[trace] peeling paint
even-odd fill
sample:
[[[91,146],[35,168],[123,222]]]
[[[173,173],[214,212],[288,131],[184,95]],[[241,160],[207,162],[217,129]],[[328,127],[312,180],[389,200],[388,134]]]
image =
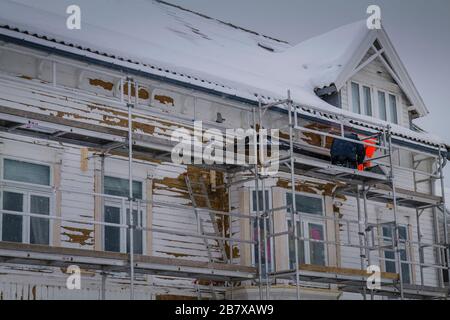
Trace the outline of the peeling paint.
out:
[[[154,99],[158,101],[162,104],[167,104],[165,105],[171,104],[172,106],[176,105],[174,103],[174,99],[171,97],[163,95],[156,95],[155,94]]]
[[[74,233],[71,233],[63,232],[62,235],[66,235],[69,239],[67,242],[73,243],[77,243],[83,246],[87,245],[89,246],[94,244],[94,240],[93,235],[92,235],[94,231],[92,230],[80,228],[66,226],[62,226],[60,227]],[[77,234],[73,234],[75,233],[79,233]]]
[[[90,77],[89,82],[89,84],[93,86],[97,86],[101,87],[106,90],[110,91],[113,89],[114,85],[112,82],[105,81],[100,79],[91,79]]]
[[[146,88],[139,87],[138,98],[144,100],[148,100],[150,96],[148,90],[144,89]],[[126,96],[128,96],[128,85],[126,84],[124,84],[123,89],[123,94]],[[131,96],[134,97],[135,97],[135,88],[134,84],[131,84]]]

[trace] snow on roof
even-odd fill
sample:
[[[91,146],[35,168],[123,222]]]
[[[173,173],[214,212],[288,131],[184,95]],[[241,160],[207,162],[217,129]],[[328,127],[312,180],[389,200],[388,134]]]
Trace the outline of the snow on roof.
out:
[[[287,89],[291,89],[292,99],[298,104],[319,108],[325,112],[329,111],[360,116],[333,107],[316,96],[314,88],[331,85],[369,31],[364,20],[344,26],[294,46],[284,41],[273,38],[157,0],[136,0],[132,2],[105,0],[77,0],[81,10],[81,30],[70,30],[66,28],[66,8],[72,2],[47,0],[34,1],[24,0],[1,0],[0,25],[9,29],[1,29],[0,33],[18,37],[11,29],[16,28],[31,35],[19,35],[23,39],[35,42],[52,40],[52,47],[59,47],[67,51],[88,51],[87,55],[103,54],[107,60],[133,68],[253,100],[263,97],[267,100],[286,98]],[[422,133],[418,134],[408,129],[393,125],[393,131],[429,143],[442,143],[434,136]],[[370,117],[381,126],[387,124]],[[361,121],[368,120],[362,115]]]

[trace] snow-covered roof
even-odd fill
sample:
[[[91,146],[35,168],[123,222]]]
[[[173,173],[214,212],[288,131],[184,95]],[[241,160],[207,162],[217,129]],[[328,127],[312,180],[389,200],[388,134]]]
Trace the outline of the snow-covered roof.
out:
[[[66,7],[73,2],[45,0],[36,1],[22,0],[0,0],[1,5],[0,16],[0,33],[34,42],[52,42],[51,47],[106,60],[118,64],[247,99],[256,100],[262,96],[266,101],[286,98],[286,91],[290,89],[292,99],[299,104],[333,112],[350,113],[336,108],[323,101],[315,94],[314,89],[333,84],[369,31],[363,21],[355,22],[296,45],[279,40],[160,1],[152,0],[135,0],[131,3],[127,1],[98,0],[94,1],[80,0],[76,2],[81,7],[81,30],[69,30],[66,26]],[[422,133],[418,134],[408,129],[393,125],[393,131],[408,138],[413,137],[427,143],[442,143],[437,137]],[[387,124],[370,117],[381,125]],[[361,121],[368,120],[361,116]]]

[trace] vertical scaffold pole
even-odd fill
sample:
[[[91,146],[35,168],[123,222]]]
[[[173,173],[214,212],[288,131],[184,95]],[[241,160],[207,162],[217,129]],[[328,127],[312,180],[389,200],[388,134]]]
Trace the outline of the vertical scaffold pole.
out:
[[[400,246],[400,241],[398,225],[398,219],[396,191],[395,183],[394,178],[394,167],[392,155],[393,153],[391,129],[389,125],[388,127],[387,133],[388,135],[389,163],[390,167],[390,177],[389,177],[391,185],[392,191],[393,204],[394,226],[394,249],[396,259],[396,269],[399,275],[399,279],[400,297],[402,301],[404,299],[403,280],[402,270],[401,265],[401,254],[399,246]]]
[[[295,185],[295,171],[294,148],[293,142],[294,136],[293,114],[293,104],[291,98],[290,89],[288,92],[288,110],[289,130],[290,160],[291,182],[291,196],[292,204],[291,213],[292,219],[293,235],[289,234],[289,236],[292,236],[294,241],[295,261],[296,292],[297,300],[300,300],[300,295],[299,266],[298,255],[299,251],[298,244],[298,235],[297,224],[295,220],[296,209],[295,192],[296,192]],[[294,114],[296,117],[296,112]]]
[[[132,79],[128,79],[128,143],[128,162],[129,194],[129,218],[128,223],[129,231],[130,269],[130,299],[134,301],[134,234],[133,230],[134,226],[133,215],[133,174],[133,153],[132,120],[132,110],[133,106],[131,102],[131,83]]]
[[[450,247],[449,240],[448,219],[448,215],[446,205],[445,187],[444,180],[444,176],[443,169],[445,161],[442,155],[441,149],[441,145],[439,148],[439,175],[441,188],[442,202],[443,221],[444,225],[443,227],[444,231],[444,237],[445,249],[447,257],[447,261],[446,268],[447,266],[448,279],[450,279]]]
[[[265,180],[263,175],[261,182],[262,204],[263,220],[263,229],[264,239],[263,243],[264,247],[264,251],[266,282],[266,300],[270,299],[270,289],[269,268],[268,243],[267,220],[268,222],[267,215],[268,209],[266,205],[265,184]],[[261,173],[264,174],[265,156],[265,141],[263,141],[263,137],[262,133],[263,127],[262,122],[261,101],[260,99],[258,106],[258,124],[259,126],[257,131],[258,135],[259,149],[259,161],[261,168]]]
[[[363,225],[361,213],[360,196],[360,189],[358,184],[356,187],[357,214],[358,220],[358,233],[359,237],[360,255],[360,264],[361,270],[364,270],[365,265],[364,261],[365,255],[364,248],[364,242],[365,244],[364,237],[363,228],[362,223]],[[367,297],[366,288],[366,287],[363,280],[363,298],[365,301]],[[364,281],[364,276],[363,279]]]
[[[372,264],[371,259],[371,253],[369,247],[369,242],[367,234],[368,230],[368,222],[369,220],[367,202],[367,195],[368,189],[366,189],[366,185],[367,184],[363,183],[363,203],[364,215],[364,219],[365,243],[364,241],[366,248],[365,253],[367,261],[367,265],[369,266]],[[375,299],[374,298],[374,293],[372,289],[371,291],[371,300]]]
[[[262,277],[261,246],[260,217],[259,194],[259,186],[258,163],[258,151],[257,153],[258,147],[257,142],[256,121],[255,108],[252,109],[253,129],[255,130],[254,139],[254,163],[255,161],[254,167],[255,189],[256,213],[256,231],[257,235],[256,236],[257,242],[256,247],[254,250],[254,256],[258,258],[258,276],[259,296],[260,300],[263,300],[262,285]],[[251,227],[254,231],[255,229],[253,226],[253,220],[250,220]],[[250,208],[251,212],[253,208]],[[252,194],[249,196],[252,197]]]

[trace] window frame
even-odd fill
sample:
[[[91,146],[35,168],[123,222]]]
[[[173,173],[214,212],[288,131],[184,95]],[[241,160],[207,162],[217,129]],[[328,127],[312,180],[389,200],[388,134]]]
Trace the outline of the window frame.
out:
[[[105,207],[110,207],[119,208],[120,222],[121,225],[127,224],[126,218],[127,214],[127,209],[129,209],[126,203],[121,200],[121,196],[110,195],[105,193],[105,184],[102,191],[105,195],[102,205],[102,222],[105,222]],[[141,189],[142,193],[141,197],[142,198],[132,202],[134,207],[137,202],[141,202],[139,207],[141,218],[141,225],[146,228],[147,224],[147,217],[146,212],[147,208],[146,197],[146,188],[145,179],[133,178],[133,182],[137,182],[141,183]],[[119,238],[120,246],[120,253],[127,253],[127,237],[128,229],[119,227],[119,231],[120,239]],[[142,234],[142,255],[145,255],[147,251],[147,233],[145,230],[141,230]],[[105,227],[103,225],[101,235],[102,250],[105,251],[106,246]],[[108,174],[106,172],[104,176],[126,180],[128,180],[128,176],[113,174]],[[126,206],[122,210],[123,204]]]
[[[49,198],[49,213],[48,218],[40,218],[48,220],[49,226],[49,241],[48,246],[52,245],[54,237],[53,231],[54,221],[51,217],[55,217],[55,198],[53,192],[53,181],[54,174],[52,165],[42,161],[30,160],[23,158],[11,156],[0,156],[0,179],[1,183],[0,190],[0,208],[3,210],[3,192],[10,192],[22,194],[23,198],[23,204],[22,213],[30,213],[31,203],[31,196],[37,196]],[[4,159],[46,166],[49,168],[49,179],[50,185],[44,185],[5,179],[4,178],[5,171],[4,166]],[[27,215],[20,215],[22,218],[22,241],[19,243],[30,244],[31,232],[31,216]],[[3,241],[3,211],[0,211],[0,241]]]
[[[377,114],[375,104],[374,94],[375,90],[374,86],[364,83],[358,81],[350,80],[348,84],[348,97],[349,111],[358,114],[363,115],[369,117],[374,117],[374,114]],[[359,107],[360,113],[354,111],[353,98],[353,84],[358,84],[359,100]],[[370,96],[371,110],[371,114],[366,114],[364,87],[369,88]]]
[[[400,239],[400,241],[406,248],[399,250],[404,250],[406,258],[406,260],[400,260],[400,268],[403,276],[402,264],[408,266],[408,274],[409,281],[403,283],[408,284],[413,284],[413,274],[412,265],[408,263],[403,263],[403,261],[410,262],[411,260],[411,256],[410,251],[408,247],[408,242],[411,241],[410,235],[410,231],[408,225],[400,224],[397,226],[400,228],[404,228],[406,236],[406,239]],[[384,245],[388,245],[392,243],[392,238],[394,230],[394,227],[390,225],[386,226],[381,226],[381,238]],[[389,261],[384,260],[384,268],[387,273],[387,262],[394,263],[395,273],[398,273],[397,268],[396,261],[392,261],[391,262],[391,258],[386,258],[386,252],[392,252],[394,255],[394,259],[396,260],[396,254],[395,250],[383,249],[383,259],[390,259]],[[384,237],[384,228],[390,228],[391,237]]]
[[[402,121],[400,109],[401,109],[401,102],[398,94],[391,92],[392,91],[376,88],[377,97],[376,101],[377,109],[377,118],[390,123],[398,125],[402,125]],[[385,94],[384,95],[386,111],[386,120],[382,119],[381,116],[381,111],[378,96],[380,92]],[[396,112],[397,122],[393,122],[391,115],[392,114],[391,110],[390,99],[389,101],[390,97],[391,96],[395,97],[396,107]]]
[[[323,233],[324,237],[322,245],[324,246],[324,266],[328,266],[328,248],[325,242],[327,241],[327,229],[326,222],[327,222],[325,218],[326,214],[325,200],[323,195],[321,195],[303,192],[295,192],[295,195],[300,195],[312,198],[316,198],[321,199],[322,209],[322,214],[320,215],[303,212],[296,210],[301,214],[294,213],[294,219],[295,223],[300,223],[302,233],[304,238],[307,233],[309,239],[309,225],[314,224],[321,225],[323,228]],[[304,248],[304,254],[305,264],[311,264],[311,251],[310,243],[311,241],[307,240],[303,240]],[[289,237],[287,237],[286,242],[288,266],[290,267],[291,265],[289,250]],[[292,214],[286,210],[286,215],[287,227],[292,218]],[[284,203],[287,208],[287,197],[291,194],[291,190],[285,192]]]
[[[50,218],[55,216],[55,201],[53,195],[47,192],[31,190],[14,186],[8,186],[4,187],[2,186],[0,193],[0,207],[2,211],[0,214],[0,241],[3,241],[3,214],[9,214],[7,213],[3,213],[3,194],[5,192],[9,192],[21,194],[23,198],[23,204],[22,213],[30,213],[31,205],[31,196],[45,197],[49,199],[49,211],[48,218],[44,217],[39,219],[44,219],[48,220],[49,226],[49,241],[48,245],[51,246],[54,236],[53,231],[54,219]],[[16,215],[22,217],[22,240],[20,243],[30,244],[31,232],[31,216],[27,215]],[[40,218],[32,216],[34,218]]]
[[[275,256],[273,248],[274,248],[274,241],[273,237],[271,237],[268,243],[268,244],[270,251],[270,258],[269,271],[273,271],[275,266],[274,264],[274,260]],[[249,210],[250,214],[256,213],[257,211],[253,209],[254,202],[253,201],[253,193],[256,192],[255,188],[249,188],[250,198],[250,205]],[[251,245],[251,263],[252,265],[256,265],[255,249],[255,245]],[[268,188],[264,190],[268,193],[268,203],[270,209],[272,206],[272,188]],[[253,237],[254,228],[252,223],[256,223],[256,218],[254,219],[250,219],[249,224],[250,222],[250,231]],[[268,225],[268,229],[267,232],[270,232],[271,225]],[[262,209],[263,208],[259,208],[261,213]],[[263,190],[259,190],[260,193]]]

